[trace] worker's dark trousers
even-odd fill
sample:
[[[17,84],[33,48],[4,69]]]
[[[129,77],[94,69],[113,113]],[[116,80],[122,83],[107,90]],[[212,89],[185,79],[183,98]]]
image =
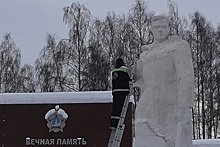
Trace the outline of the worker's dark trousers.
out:
[[[123,92],[113,92],[113,98],[112,111],[110,125],[112,127],[117,128],[117,127],[121,113],[123,106],[126,96],[129,92],[121,91]]]

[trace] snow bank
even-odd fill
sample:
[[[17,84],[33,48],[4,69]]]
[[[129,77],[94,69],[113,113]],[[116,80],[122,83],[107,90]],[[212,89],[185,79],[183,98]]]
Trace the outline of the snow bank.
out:
[[[203,140],[193,140],[193,147],[220,147],[220,139],[205,139]],[[135,144],[134,146],[135,142],[135,138],[133,138],[133,147],[135,147]]]
[[[193,140],[193,147],[220,147],[220,139],[205,139],[203,140]]]
[[[87,92],[58,92],[38,93],[0,93],[0,104],[51,104],[70,103],[111,103],[112,101],[112,95],[111,91],[89,91]],[[130,101],[134,103],[134,101],[132,96]]]

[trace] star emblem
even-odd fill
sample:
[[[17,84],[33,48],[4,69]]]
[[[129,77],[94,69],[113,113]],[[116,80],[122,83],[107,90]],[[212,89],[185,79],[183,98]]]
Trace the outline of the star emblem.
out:
[[[47,112],[45,116],[45,120],[47,121],[47,127],[49,128],[49,132],[53,132],[52,131],[56,133],[60,131],[63,132],[63,129],[66,125],[66,121],[68,118],[68,116],[66,112],[57,105],[56,107],[55,105],[55,109],[52,109]]]

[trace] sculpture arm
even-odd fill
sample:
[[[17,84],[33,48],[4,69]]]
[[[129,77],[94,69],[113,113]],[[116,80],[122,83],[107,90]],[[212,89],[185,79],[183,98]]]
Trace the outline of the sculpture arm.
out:
[[[133,68],[134,68],[134,82],[135,80],[134,85],[134,87],[138,87],[142,89],[141,91],[143,92],[143,89],[146,83],[144,83],[143,74],[143,62],[141,58],[146,55],[143,55],[150,50],[151,45],[144,45],[142,46],[141,47],[141,52],[142,52],[139,59],[135,64]]]
[[[181,43],[177,45],[177,47],[175,51],[175,66],[177,78],[178,101],[177,108],[177,126],[176,130],[175,147],[180,147],[181,138],[182,138],[183,121],[185,114],[186,110],[191,108],[192,106],[193,101],[194,85],[194,76],[192,59],[191,52],[190,48],[187,42],[182,41]]]
[[[191,51],[189,45],[186,41],[183,41],[178,44],[176,49],[175,52],[175,66],[177,78],[178,99],[178,115],[180,119],[182,119],[184,116],[185,110],[190,108],[191,106],[192,108],[194,89],[194,75],[192,59]],[[180,121],[182,121],[181,120],[177,120]]]

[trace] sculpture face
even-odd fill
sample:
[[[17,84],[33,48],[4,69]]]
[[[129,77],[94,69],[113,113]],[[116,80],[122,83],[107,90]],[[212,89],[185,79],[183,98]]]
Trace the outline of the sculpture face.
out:
[[[168,39],[170,31],[169,25],[167,20],[165,19],[161,19],[163,20],[157,20],[153,22],[152,23],[152,31],[154,36],[154,40],[156,43],[160,43]]]

